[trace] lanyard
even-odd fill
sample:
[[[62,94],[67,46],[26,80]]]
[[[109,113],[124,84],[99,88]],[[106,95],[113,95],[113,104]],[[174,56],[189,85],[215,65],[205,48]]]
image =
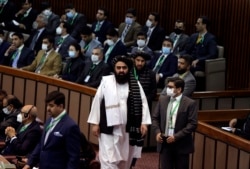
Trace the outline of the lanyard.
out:
[[[77,13],[76,13],[70,22],[70,25],[72,25],[77,15]]]
[[[12,55],[11,60],[13,60],[17,57],[19,53],[19,49],[17,49],[15,53]]]
[[[172,124],[173,116],[174,113],[179,106],[180,101],[179,103],[178,101],[174,108],[170,110],[170,114],[169,123],[169,128],[173,128]]]
[[[65,114],[62,115],[62,116],[57,119],[52,121],[46,128],[45,130],[46,132],[55,126],[56,122],[60,121],[64,116]]]
[[[166,56],[162,55],[157,64],[157,66],[161,66],[165,59],[165,57]]]
[[[19,133],[24,132],[28,127],[29,126],[25,125],[20,129]]]
[[[139,78],[139,77],[136,71],[135,66],[133,69],[133,73],[136,80],[140,79]]]
[[[93,64],[89,71],[88,75],[91,75],[96,67],[98,65],[94,64]]]
[[[87,46],[86,44],[84,48],[85,52],[86,52],[89,47],[89,43],[90,44],[89,42]]]

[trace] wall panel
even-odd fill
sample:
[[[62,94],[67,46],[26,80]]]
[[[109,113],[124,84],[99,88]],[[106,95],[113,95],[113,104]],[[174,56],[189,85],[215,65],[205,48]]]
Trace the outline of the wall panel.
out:
[[[173,26],[176,19],[183,19],[186,23],[186,32],[190,34],[196,31],[194,25],[198,16],[203,15],[207,15],[211,21],[211,26],[210,31],[217,36],[218,44],[225,47],[225,56],[227,59],[227,68],[226,89],[243,89],[250,88],[250,77],[249,75],[250,69],[249,65],[250,61],[249,53],[250,29],[250,1],[248,0],[207,0],[203,1],[197,0],[156,0],[158,1],[150,0],[76,0],[48,0],[52,4],[54,11],[60,15],[64,13],[64,7],[67,3],[72,2],[78,11],[84,13],[87,17],[88,23],[92,23],[95,19],[95,15],[98,7],[105,7],[110,11],[110,15],[109,19],[113,22],[116,27],[124,20],[125,11],[130,7],[133,7],[137,9],[137,19],[143,26],[150,11],[159,11],[161,18],[160,23],[166,30],[167,35],[173,30]],[[40,2],[44,0],[36,0],[33,5],[35,9],[40,9]],[[20,2],[17,0],[12,0],[15,2]]]

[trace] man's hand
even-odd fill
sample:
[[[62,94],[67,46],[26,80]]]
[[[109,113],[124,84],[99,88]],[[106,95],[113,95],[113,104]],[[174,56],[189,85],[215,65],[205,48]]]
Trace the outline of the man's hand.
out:
[[[199,61],[198,59],[197,59],[193,61],[192,64],[193,67],[197,67],[196,66]]]
[[[9,137],[11,138],[15,136],[16,136],[16,132],[14,128],[12,127],[7,127],[5,130],[5,134]]]
[[[100,129],[99,125],[94,124],[92,127],[92,132],[94,136],[98,137],[100,133]]]
[[[229,127],[234,128],[237,122],[237,119],[235,118],[231,120],[230,119],[229,126]]]
[[[160,143],[163,143],[163,138],[161,137],[161,133],[158,133],[156,136],[156,141]]]
[[[175,137],[173,136],[168,136],[167,141],[167,143],[171,143],[175,142]]]
[[[30,166],[28,165],[26,165],[22,168],[25,169],[30,169]]]
[[[140,129],[142,136],[143,138],[147,133],[147,125],[143,124],[142,123]]]

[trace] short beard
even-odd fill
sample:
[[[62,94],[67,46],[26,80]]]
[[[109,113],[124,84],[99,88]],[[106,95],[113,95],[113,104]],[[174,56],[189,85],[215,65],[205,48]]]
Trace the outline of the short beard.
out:
[[[115,76],[117,83],[122,84],[124,84],[128,82],[129,78],[129,73],[120,75],[115,73]]]

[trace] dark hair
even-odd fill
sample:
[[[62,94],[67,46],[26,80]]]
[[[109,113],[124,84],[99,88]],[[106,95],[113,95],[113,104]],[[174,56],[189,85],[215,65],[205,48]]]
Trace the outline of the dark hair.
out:
[[[113,67],[115,67],[116,63],[120,61],[125,63],[128,67],[128,68],[130,71],[133,66],[133,62],[132,60],[129,56],[123,55],[118,55],[114,57],[112,61]]]
[[[55,40],[53,36],[51,35],[47,35],[42,38],[44,39],[48,39],[49,42],[53,44],[54,44]]]
[[[80,55],[81,51],[81,46],[76,42],[71,43],[69,46],[74,46],[77,52],[78,50]]]
[[[176,22],[179,23],[183,23],[184,28],[185,26],[185,22],[183,20],[177,19]]]
[[[138,51],[140,52],[137,52],[131,56],[134,58],[134,59],[138,57],[139,56],[143,58],[145,60],[150,60],[151,58],[152,57],[148,54],[142,51]]]
[[[41,3],[41,9],[42,11],[48,8],[51,8],[52,7],[49,2],[45,1],[44,1],[42,2]]]
[[[92,31],[90,27],[86,26],[84,26],[81,31],[81,35],[92,35]]]
[[[108,17],[109,16],[109,12],[106,8],[102,7],[99,7],[98,10],[100,10],[104,12],[104,16]]]
[[[8,105],[12,104],[15,109],[19,109],[23,107],[23,105],[21,101],[15,96],[8,97],[7,95],[7,99]]]
[[[46,97],[45,102],[48,103],[52,101],[54,101],[55,104],[58,105],[62,104],[64,108],[65,106],[65,95],[62,93],[58,91],[53,91],[49,93],[48,94]]]
[[[159,22],[160,18],[160,16],[158,12],[151,12],[150,15],[152,15],[156,18],[154,20],[158,22]]]
[[[70,34],[72,30],[72,26],[67,22],[63,21],[60,22],[63,23],[63,28],[65,28],[67,33],[69,33]]]
[[[167,83],[172,82],[173,82],[176,88],[181,88],[181,94],[184,90],[185,84],[184,80],[178,77],[168,77],[167,79]]]
[[[114,36],[118,37],[119,35],[117,31],[113,28],[112,28],[108,29],[108,30],[106,34],[107,35],[114,37]]]
[[[132,16],[136,16],[136,9],[133,8],[129,8],[126,12],[127,15],[128,13],[134,15]]]
[[[137,33],[137,37],[140,36],[144,36],[147,40],[147,34],[145,32],[141,31]]]
[[[168,38],[164,38],[163,42],[166,41],[170,42],[172,45],[173,47],[173,43],[172,39]]]
[[[1,29],[0,30],[0,34],[5,35],[4,31]]]
[[[26,3],[27,0],[23,0],[21,2],[22,4]],[[33,0],[28,0],[29,1],[27,2],[32,4],[33,2]]]
[[[14,36],[16,36],[20,39],[24,40],[24,37],[22,33],[16,32],[12,34],[12,38]]]
[[[198,17],[202,20],[202,24],[205,24],[207,28],[210,26],[210,22],[207,16],[202,16]]]
[[[66,5],[65,8],[66,9],[74,9],[75,8],[73,4],[71,3],[70,3]]]
[[[191,55],[187,54],[182,54],[184,55],[181,55],[178,57],[184,59],[187,64],[190,65],[192,64],[193,59]]]
[[[5,98],[7,96],[7,92],[4,90],[0,89],[0,95],[3,95]]]

